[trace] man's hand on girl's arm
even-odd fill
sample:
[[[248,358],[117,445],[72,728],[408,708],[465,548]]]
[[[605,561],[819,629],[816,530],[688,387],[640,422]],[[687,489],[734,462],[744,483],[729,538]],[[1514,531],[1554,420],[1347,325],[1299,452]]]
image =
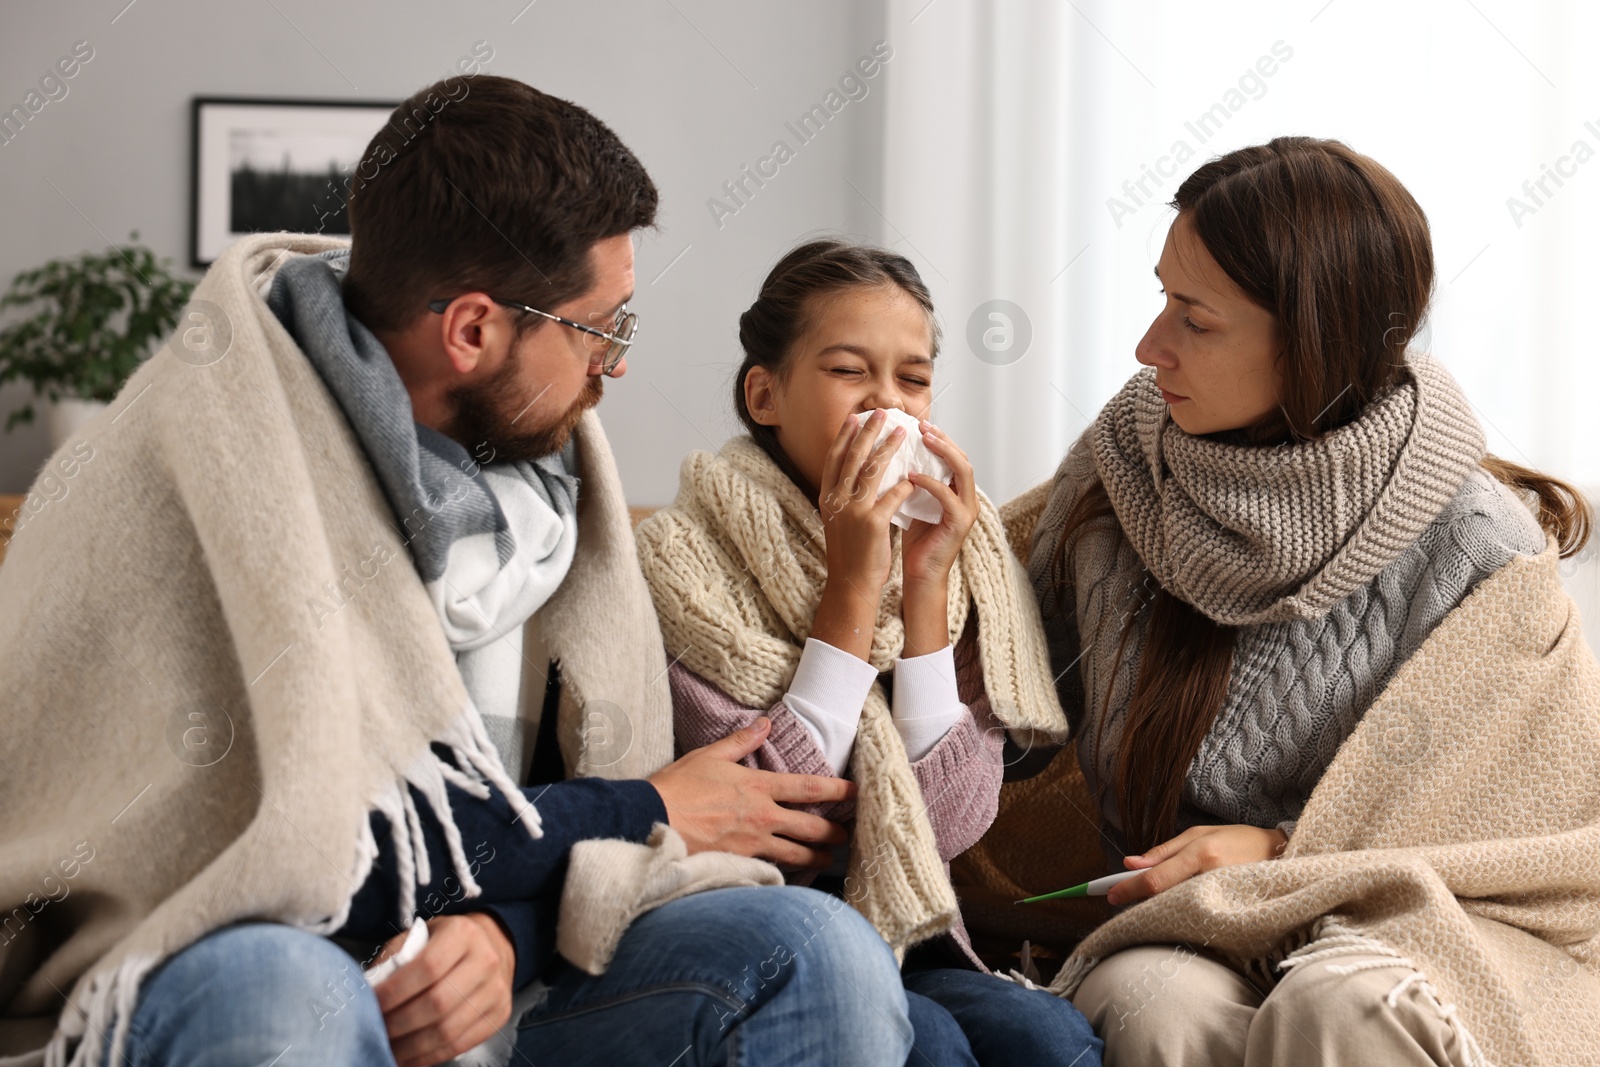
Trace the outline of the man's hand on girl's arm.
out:
[[[649,778],[666,807],[669,824],[682,835],[690,853],[712,850],[731,852],[793,866],[827,868],[833,861],[828,846],[848,840],[844,827],[811,814],[781,806],[785,803],[817,804],[848,799],[854,795],[855,784],[843,779],[765,771],[745,767],[739,762],[760,747],[770,731],[770,720],[765,717],[723,739],[690,752]]]
[[[1145,869],[1145,874],[1114,886],[1106,898],[1113,905],[1133,903],[1170,888],[1198,874],[1223,867],[1275,859],[1281,853],[1289,838],[1282,830],[1242,825],[1196,826],[1141,855],[1125,857],[1124,864],[1131,870]]]

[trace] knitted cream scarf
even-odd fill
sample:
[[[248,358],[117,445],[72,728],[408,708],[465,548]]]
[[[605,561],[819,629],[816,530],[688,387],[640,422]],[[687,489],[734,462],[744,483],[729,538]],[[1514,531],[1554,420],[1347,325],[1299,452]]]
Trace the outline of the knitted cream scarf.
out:
[[[1107,405],[1090,432],[1097,467],[1124,534],[1162,586],[1222,625],[1242,626],[1318,618],[1393,562],[1444,509],[1485,452],[1484,437],[1467,400],[1445,368],[1429,356],[1408,359],[1409,379],[1370,405],[1358,419],[1315,441],[1272,448],[1231,445],[1186,433],[1173,422],[1149,368],[1134,377]]]
[[[669,655],[746,706],[768,708],[782,698],[797,667],[827,580],[825,540],[819,511],[753,440],[739,436],[717,453],[696,452],[684,459],[677,502],[648,519],[637,531],[641,562],[658,610]],[[874,683],[863,709],[849,774],[858,786],[857,811],[847,876],[847,897],[898,952],[949,928],[957,915],[957,900],[937,851],[925,804],[892,718],[882,683]],[[992,709],[1020,742],[1037,732],[1060,742],[1068,728],[1057,699],[1036,602],[1024,570],[1008,548],[1001,522],[990,500],[980,494],[980,512],[949,579],[949,634],[953,643],[962,632],[972,604],[978,613],[980,657]],[[869,661],[880,672],[890,670],[904,643],[898,532],[893,531],[893,565],[881,599]]]

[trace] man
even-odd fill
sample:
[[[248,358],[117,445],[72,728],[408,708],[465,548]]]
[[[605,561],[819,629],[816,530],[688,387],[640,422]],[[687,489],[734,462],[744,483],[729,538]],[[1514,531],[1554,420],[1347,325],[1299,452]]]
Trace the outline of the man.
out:
[[[848,797],[848,782],[754,771],[739,764],[766,736],[764,722],[673,762],[665,660],[608,446],[594,412],[605,376],[622,377],[634,331],[632,230],[653,224],[657,191],[635,156],[589,113],[512,80],[449,78],[414,95],[375,138],[352,183],[352,241],[270,234],[243,240],[212,266],[169,347],[147,362],[85,436],[73,487],[19,529],[0,575],[0,673],[8,688],[0,806],[9,816],[0,850],[0,1054],[92,1064],[114,1055],[147,1062],[435,1064],[469,1049],[515,1062],[630,1063],[777,1063],[902,1063],[911,1042],[893,956],[873,929],[842,903],[807,890],[766,885],[746,858],[824,865],[841,828],[781,805]],[[569,929],[615,904],[567,867],[581,841],[646,841],[660,822],[682,836],[703,883],[731,885],[661,903],[591,954]],[[380,945],[391,956],[415,915],[427,919],[427,944],[372,990],[359,975]]]

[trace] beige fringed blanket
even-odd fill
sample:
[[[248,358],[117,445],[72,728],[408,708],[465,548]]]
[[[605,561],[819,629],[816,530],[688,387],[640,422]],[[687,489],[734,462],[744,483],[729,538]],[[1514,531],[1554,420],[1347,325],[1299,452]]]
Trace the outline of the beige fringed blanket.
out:
[[[283,257],[335,247],[329,238],[263,235],[238,241],[202,280],[173,340],[142,366],[106,411],[61,450],[78,462],[15,536],[0,574],[0,868],[0,1060],[14,1055],[47,1062],[94,1063],[105,1035],[124,1033],[142,976],[167,956],[226,922],[259,917],[322,933],[337,930],[376,853],[367,812],[382,807],[405,838],[406,782],[418,787],[450,827],[446,779],[478,792],[512,788],[469,700],[449,644],[362,448],[321,378],[256,294]],[[564,671],[559,731],[571,770],[641,778],[671,760],[671,715],[660,636],[638,566],[620,485],[599,421],[590,411],[579,428],[581,549],[565,581],[527,627]],[[457,752],[464,774],[432,755],[429,743],[442,741]],[[472,896],[474,883],[457,841],[457,875]],[[610,745],[603,760],[588,760],[591,735]],[[516,795],[534,835],[538,815]]]
[[[1576,607],[1562,589],[1554,545],[1537,557],[1520,557],[1484,582],[1448,617],[1397,674],[1341,750],[1312,795],[1282,860],[1225,869],[1200,876],[1120,914],[1088,937],[1063,967],[1051,990],[1069,996],[1096,961],[1132,944],[1181,942],[1208,947],[1242,965],[1258,967],[1317,937],[1327,949],[1376,941],[1410,961],[1446,1013],[1453,1005],[1462,1028],[1499,1067],[1600,1063],[1600,670],[1583,637]]]

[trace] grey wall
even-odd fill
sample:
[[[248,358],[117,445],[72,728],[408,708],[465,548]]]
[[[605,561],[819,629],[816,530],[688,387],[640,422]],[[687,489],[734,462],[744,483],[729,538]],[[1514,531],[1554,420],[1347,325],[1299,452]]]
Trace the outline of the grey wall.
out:
[[[0,202],[6,205],[0,281],[54,256],[103,247],[135,230],[159,253],[188,264],[189,100],[196,94],[398,99],[441,76],[480,39],[495,50],[488,69],[578,102],[608,122],[643,160],[663,193],[659,231],[642,235],[636,264],[641,337],[627,377],[609,384],[602,411],[631,501],[643,504],[670,502],[684,453],[720,444],[735,427],[727,395],[737,355],[736,322],[766,270],[794,241],[818,229],[875,236],[881,176],[882,78],[876,79],[735,215],[716,222],[705,201],[782,139],[798,144],[783,127],[822,99],[852,64],[884,36],[882,3],[838,0],[792,5],[680,0],[551,0],[426,4],[412,0],[332,4],[301,0],[225,3],[179,0],[97,0],[93,3],[7,4],[0,12],[0,105],[16,104],[55,60],[86,39],[95,56],[0,154]],[[23,492],[49,452],[42,421],[0,437],[0,492]],[[28,397],[23,386],[0,388],[0,419]]]

